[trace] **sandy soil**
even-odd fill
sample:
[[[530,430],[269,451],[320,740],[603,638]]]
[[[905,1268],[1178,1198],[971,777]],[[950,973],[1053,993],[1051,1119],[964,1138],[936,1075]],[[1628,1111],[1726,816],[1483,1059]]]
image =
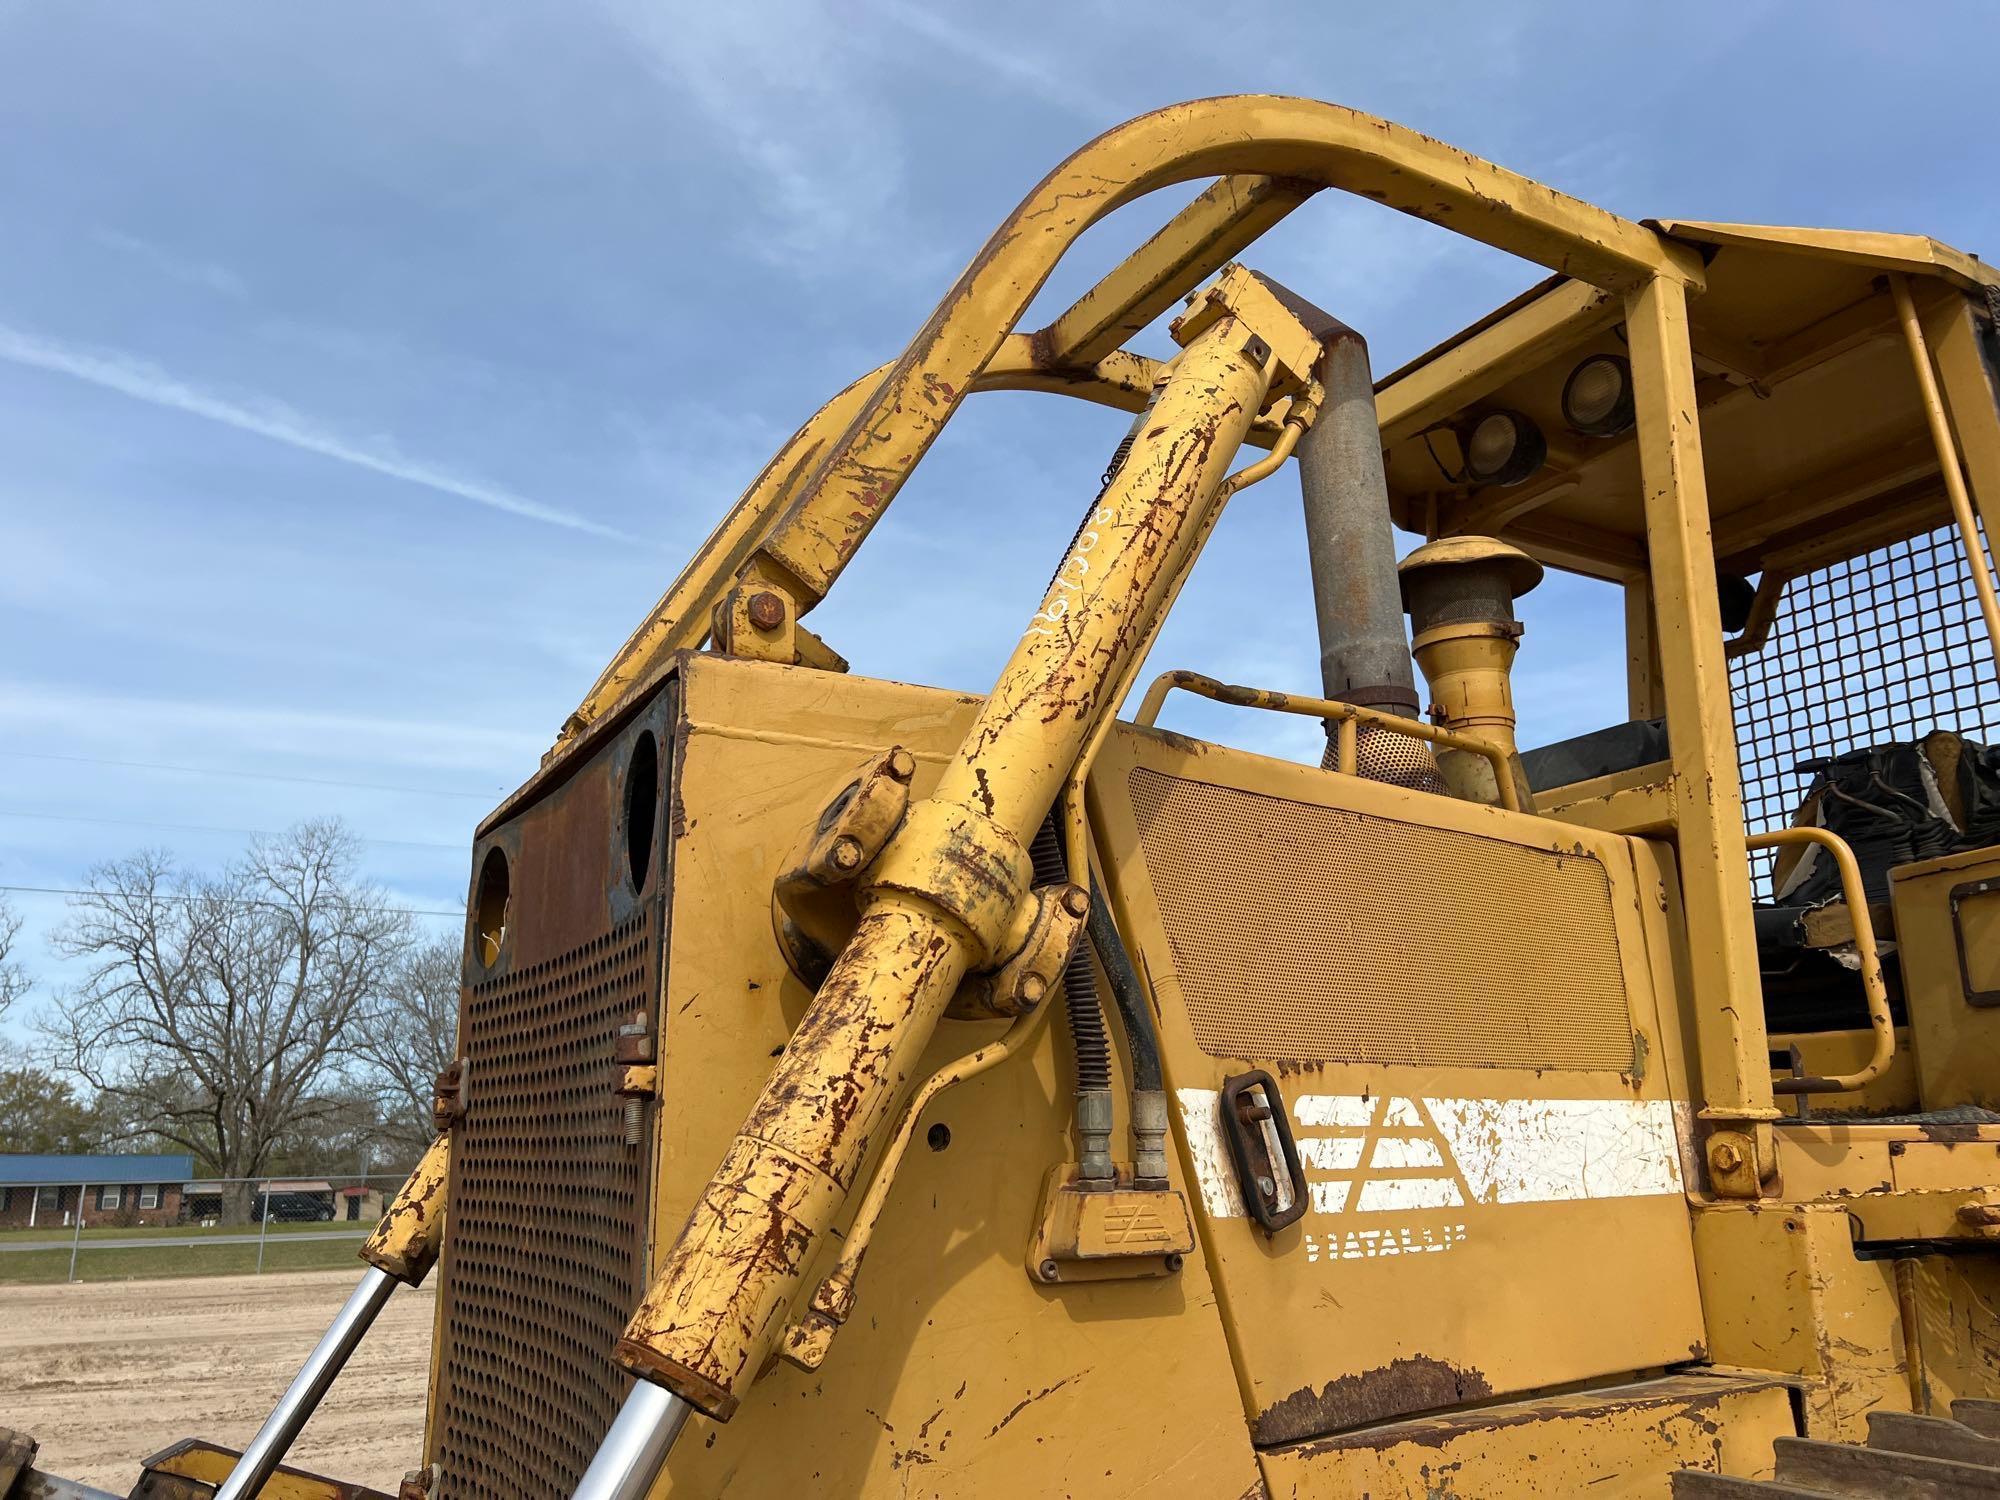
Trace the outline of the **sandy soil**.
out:
[[[140,1459],[185,1437],[198,1436],[239,1448],[249,1439],[357,1281],[355,1270],[251,1276],[0,1288],[0,1423],[40,1439],[39,1468],[124,1495],[138,1477]],[[403,1473],[417,1464],[422,1439],[428,1348],[436,1301],[431,1287],[398,1290],[294,1449],[290,1463],[393,1494]]]

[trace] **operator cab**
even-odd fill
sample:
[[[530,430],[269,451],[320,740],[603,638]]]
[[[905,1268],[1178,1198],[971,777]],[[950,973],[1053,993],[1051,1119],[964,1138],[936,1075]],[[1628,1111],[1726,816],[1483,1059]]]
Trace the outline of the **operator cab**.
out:
[[[1914,321],[1981,524],[1990,532],[2000,508],[2000,426],[1995,407],[2000,272],[1926,237],[1670,221],[1652,225],[1702,254],[1708,287],[1689,303],[1696,403],[1713,541],[1715,603],[1727,640],[1714,682],[1726,685],[1741,767],[1744,825],[1753,836],[1801,824],[1838,832],[1855,850],[1896,1027],[1910,1026],[1910,977],[1898,949],[1899,869],[1914,893],[1931,862],[1960,860],[2000,842],[2000,679],[1911,351]],[[1521,754],[1538,811],[1607,831],[1660,836],[1676,827],[1670,711],[1661,678],[1656,607],[1628,341],[1620,300],[1574,279],[1553,277],[1377,383],[1391,507],[1401,527],[1429,537],[1484,533],[1510,542],[1544,563],[1622,588],[1629,681],[1623,721]],[[1854,923],[1834,860],[1813,847],[1752,852],[1755,939],[1776,1071],[1797,1074],[1849,1063],[1868,1022]],[[2000,1086],[1948,1087],[1906,1044],[1890,1074],[1828,1104],[1859,1114],[2000,1104]],[[1963,1013],[1962,989],[1993,989],[1979,957],[1990,922],[1976,893],[1958,897],[1964,974],[1941,973],[1939,1004]]]

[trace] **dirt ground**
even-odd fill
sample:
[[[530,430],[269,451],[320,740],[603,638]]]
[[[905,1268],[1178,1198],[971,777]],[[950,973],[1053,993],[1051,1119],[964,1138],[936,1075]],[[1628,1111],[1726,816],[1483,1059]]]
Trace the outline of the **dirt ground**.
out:
[[[200,1436],[237,1448],[246,1443],[355,1284],[358,1271],[342,1271],[0,1288],[0,1423],[40,1439],[39,1468],[124,1495],[139,1475],[138,1460],[186,1436]],[[301,1437],[289,1461],[301,1467],[393,1494],[403,1473],[416,1465],[422,1439],[428,1346],[436,1301],[429,1286],[417,1291],[399,1289]]]

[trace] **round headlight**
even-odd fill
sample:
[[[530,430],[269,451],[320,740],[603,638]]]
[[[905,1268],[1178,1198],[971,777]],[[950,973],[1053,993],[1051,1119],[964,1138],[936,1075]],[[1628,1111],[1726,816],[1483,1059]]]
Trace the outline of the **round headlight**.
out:
[[[1561,404],[1565,422],[1577,432],[1587,436],[1606,437],[1622,433],[1634,426],[1635,414],[1630,365],[1624,357],[1600,353],[1584,359],[1569,374],[1562,393]]]
[[[1465,441],[1465,470],[1467,477],[1480,484],[1510,485],[1526,479],[1540,468],[1546,456],[1546,438],[1537,425],[1521,413],[1503,409],[1488,413],[1476,420]]]

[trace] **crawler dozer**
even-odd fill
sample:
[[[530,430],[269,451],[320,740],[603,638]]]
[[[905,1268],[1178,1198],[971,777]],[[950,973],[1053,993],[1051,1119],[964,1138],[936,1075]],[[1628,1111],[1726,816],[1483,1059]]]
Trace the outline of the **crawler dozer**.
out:
[[[355,1495],[280,1465],[292,1438],[383,1300],[436,1265],[438,1308],[427,1425],[399,1500],[639,1500],[639,1496],[1963,1496],[2000,1494],[2000,620],[1984,538],[2000,526],[1999,271],[1922,236],[1620,218],[1399,126],[1323,102],[1242,96],[1177,105],[1113,129],[1058,166],[1007,217],[900,356],[841,391],[785,444],[592,686],[534,775],[481,824],[472,854],[459,1060],[438,1083],[438,1142],[368,1247],[363,1284],[245,1455],[197,1442],[152,1459],[137,1495]],[[990,389],[1034,389],[1110,407],[1101,488],[1078,487],[1074,536],[1049,536],[1054,575],[985,696],[863,677],[807,624],[949,418]],[[1374,371],[1363,333],[1253,269],[1257,237],[1322,190],[1352,191],[1543,266],[1549,278],[1400,370]],[[1320,680],[1230,685],[1187,663],[1144,681],[1152,642],[1228,502],[1283,504],[1294,471],[1305,515]],[[1627,641],[1626,700],[1589,709],[1605,730],[1557,740],[1515,716],[1516,601],[1554,568],[1597,582]],[[1199,195],[1044,328],[1018,326],[1055,263],[1089,225],[1146,192],[1203,181]],[[1325,758],[1298,764],[1171,729],[1176,694],[1325,725]],[[1125,347],[1170,312],[1170,359]]]

